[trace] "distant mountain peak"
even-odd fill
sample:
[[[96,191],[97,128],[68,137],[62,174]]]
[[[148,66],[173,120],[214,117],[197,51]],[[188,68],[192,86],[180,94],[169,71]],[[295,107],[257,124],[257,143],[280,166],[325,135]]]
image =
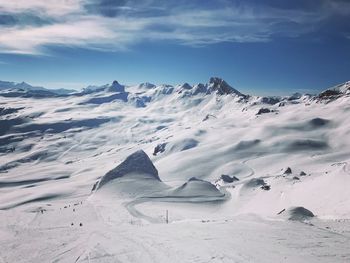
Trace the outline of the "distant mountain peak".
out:
[[[349,92],[350,90],[350,81],[348,81],[346,82],[341,84],[336,86],[337,87],[332,88],[335,90],[341,93],[345,93],[344,94]]]
[[[181,89],[184,89],[189,90],[193,88],[191,85],[186,82],[181,85],[180,86]]]
[[[190,91],[194,88],[191,85],[185,82],[186,83],[180,84],[182,85],[177,85],[176,89],[177,93],[181,94],[181,93],[185,94],[185,96],[189,94],[191,94],[191,92]]]
[[[115,87],[124,86],[122,85],[116,80],[114,80],[110,86],[113,87]]]
[[[125,86],[120,84],[119,83],[117,80],[114,80],[112,84],[108,87],[108,91],[113,92],[125,92]]]
[[[226,81],[221,78],[217,77],[211,77],[208,84],[209,90],[210,92],[215,91],[220,95],[235,94],[237,95],[242,96],[243,94],[229,85]]]
[[[148,82],[146,82],[139,84],[138,88],[139,87],[140,88],[151,89],[156,87],[157,86],[153,84]]]
[[[125,92],[125,86],[120,84],[119,83],[117,80],[115,80],[111,83],[113,84],[107,84],[100,86],[91,85],[83,89],[82,92],[84,94],[88,94],[92,93],[105,91],[110,92]]]
[[[39,86],[33,86],[23,81],[19,83],[6,81],[0,81],[0,90],[6,90],[4,89],[11,90],[19,90],[27,92],[32,91],[45,91],[48,90],[44,88]]]
[[[343,96],[344,95],[346,95],[350,94],[350,81],[347,81],[347,82],[337,85],[326,90],[322,92],[318,95],[318,98],[323,99],[336,99]]]

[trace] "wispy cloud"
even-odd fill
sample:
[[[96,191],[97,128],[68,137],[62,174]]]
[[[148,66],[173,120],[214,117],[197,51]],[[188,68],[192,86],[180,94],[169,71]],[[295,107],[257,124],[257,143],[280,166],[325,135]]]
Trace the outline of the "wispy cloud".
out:
[[[6,0],[0,0],[0,12],[17,13],[26,12],[30,11],[47,15],[57,17],[70,14],[81,11],[81,0],[22,0],[10,1]]]
[[[14,20],[10,23],[0,25],[0,53],[33,54],[45,54],[49,46],[71,46],[107,50],[125,50],[136,44],[146,41],[171,41],[183,45],[200,46],[223,42],[263,42],[270,41],[274,36],[295,37],[317,30],[319,25],[335,14],[350,14],[350,5],[340,0],[336,1],[322,0],[323,5],[316,10],[307,5],[288,9],[269,4],[264,5],[257,1],[250,0],[243,4],[239,1],[217,0],[217,6],[204,5],[199,2],[196,6],[194,1],[187,5],[185,1],[178,1],[178,6],[169,1],[142,0],[136,5],[134,1],[123,0],[119,1],[103,0],[18,0],[14,1],[0,0],[0,11],[12,17],[18,17],[29,14],[37,16],[40,21],[50,21],[46,23],[38,23],[33,22],[22,23],[29,20]]]
[[[114,33],[99,19],[89,18],[89,19],[72,22],[59,23],[51,25],[36,27],[13,27],[0,29],[0,47],[3,52],[25,54],[39,54],[44,52],[45,46],[52,45],[83,46],[92,45],[97,45],[105,43],[110,43],[114,37]]]

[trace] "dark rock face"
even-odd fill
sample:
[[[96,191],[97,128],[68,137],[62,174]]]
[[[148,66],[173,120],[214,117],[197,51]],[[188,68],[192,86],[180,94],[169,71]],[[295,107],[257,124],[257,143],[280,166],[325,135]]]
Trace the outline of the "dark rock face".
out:
[[[239,181],[239,179],[237,177],[233,176],[232,177],[228,175],[224,174],[222,174],[220,178],[225,182],[227,183],[231,183],[235,181]]]
[[[186,83],[185,83],[183,84],[182,84],[180,88],[183,89],[188,90],[192,89],[192,86],[190,84]]]
[[[341,93],[339,91],[333,90],[327,90],[322,92],[321,92],[318,97],[321,99],[326,99],[331,98],[335,96],[339,96]]]
[[[118,83],[118,81],[114,80],[116,81],[113,81],[112,85],[108,87],[107,91],[108,90],[110,92],[125,92],[125,86]]]
[[[311,218],[315,216],[311,211],[303,207],[293,207],[288,210],[289,214],[289,220],[306,220]]]
[[[194,89],[192,94],[195,95],[202,93],[207,93],[207,88],[204,84],[200,83],[196,85],[193,89]]]
[[[261,189],[267,191],[269,191],[271,188],[271,186],[266,184],[266,185],[261,186]]]
[[[119,165],[115,168],[106,173],[101,179],[97,187],[93,187],[98,189],[107,183],[115,179],[120,178],[128,174],[136,174],[149,175],[153,179],[161,181],[158,175],[158,171],[157,170],[148,156],[144,151],[140,150],[135,152],[129,156]]]
[[[223,79],[215,77],[211,77],[213,78],[210,78],[208,88],[209,86],[208,92],[211,93],[216,91],[218,95],[236,94],[240,96],[244,95],[238,91],[230,86],[230,85],[226,83]]]
[[[162,144],[158,144],[155,148],[153,154],[155,156],[159,153],[163,153],[165,150],[166,144],[168,143],[160,143]]]
[[[288,167],[284,172],[283,174],[287,175],[288,174],[292,174],[292,171],[290,167]]]
[[[266,108],[263,108],[259,109],[258,113],[255,115],[259,115],[272,112],[270,109]]]

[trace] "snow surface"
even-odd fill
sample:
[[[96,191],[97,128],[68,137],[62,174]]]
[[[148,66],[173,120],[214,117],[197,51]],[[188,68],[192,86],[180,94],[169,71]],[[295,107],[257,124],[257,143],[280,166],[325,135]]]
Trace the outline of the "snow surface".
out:
[[[29,90],[18,93],[8,88],[0,93],[0,262],[350,262],[350,146],[349,95],[346,91],[334,98],[295,94],[290,97],[260,97],[244,95],[216,77],[207,84],[171,86],[146,83],[134,86],[123,86],[117,82],[99,87],[91,86],[78,93],[58,96],[47,93],[39,97],[26,95]],[[222,180],[222,174],[237,179],[232,182]],[[256,115],[262,107],[271,111]],[[168,225],[165,219],[168,210]]]

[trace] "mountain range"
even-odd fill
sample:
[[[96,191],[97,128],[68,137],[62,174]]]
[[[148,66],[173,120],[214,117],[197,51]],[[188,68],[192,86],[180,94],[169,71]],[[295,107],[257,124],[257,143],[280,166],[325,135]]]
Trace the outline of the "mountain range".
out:
[[[149,83],[126,86],[117,81],[101,86],[89,86],[79,91],[67,90],[52,90],[23,83],[0,82],[0,262],[255,262],[350,262],[349,248],[350,232],[350,120],[350,81],[313,95],[296,93],[289,96],[275,96],[265,97],[249,95],[232,87],[222,79],[213,77],[205,84],[157,85]]]

